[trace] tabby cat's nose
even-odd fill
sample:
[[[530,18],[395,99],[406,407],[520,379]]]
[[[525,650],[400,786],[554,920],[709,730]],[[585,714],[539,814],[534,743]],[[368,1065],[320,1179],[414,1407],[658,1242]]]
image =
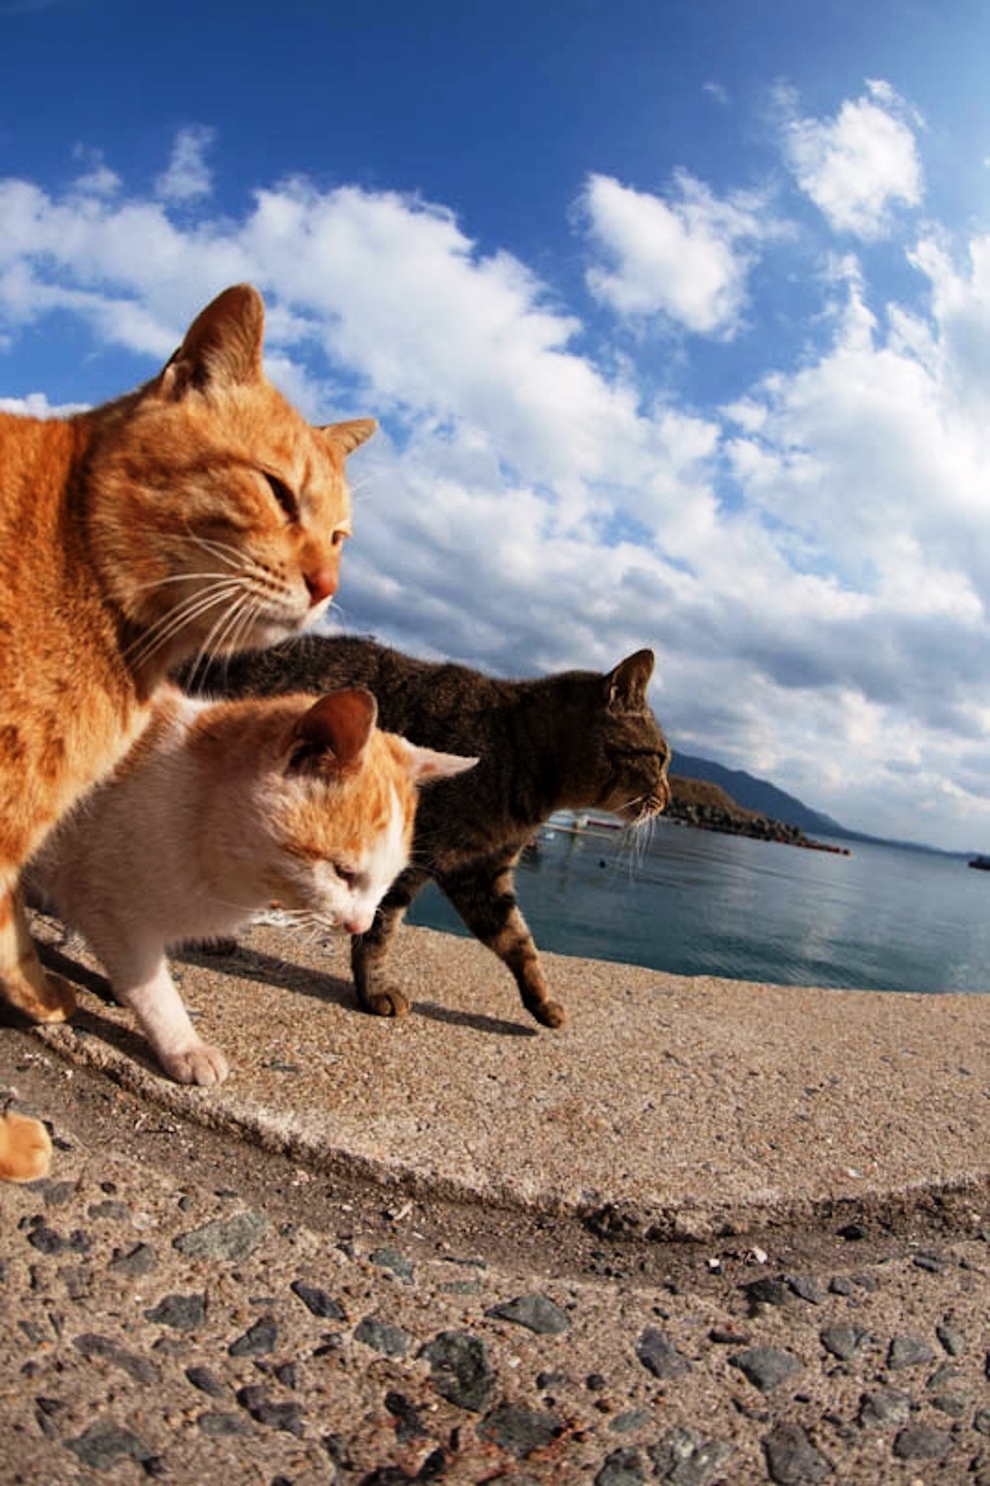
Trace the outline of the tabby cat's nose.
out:
[[[337,572],[335,567],[321,566],[304,574],[304,580],[310,596],[310,606],[315,606],[334,594],[337,584]]]

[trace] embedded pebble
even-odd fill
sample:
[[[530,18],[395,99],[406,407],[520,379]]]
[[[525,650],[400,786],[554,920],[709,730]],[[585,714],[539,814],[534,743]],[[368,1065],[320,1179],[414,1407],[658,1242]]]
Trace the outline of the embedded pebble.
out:
[[[181,1330],[194,1330],[204,1323],[206,1312],[206,1300],[204,1294],[171,1294],[162,1298],[158,1305],[144,1312],[145,1317],[152,1322]]]
[[[826,1479],[832,1472],[832,1467],[823,1454],[814,1447],[803,1428],[795,1423],[780,1422],[764,1440],[763,1445],[770,1479],[779,1486],[811,1486]]]
[[[823,1329],[820,1333],[820,1339],[827,1351],[841,1360],[851,1360],[870,1340],[869,1332],[857,1327],[845,1324],[837,1324]]]
[[[496,1379],[490,1363],[484,1342],[469,1331],[448,1331],[440,1333],[422,1349],[422,1354],[430,1364],[432,1384],[440,1396],[457,1406],[480,1413],[488,1407],[495,1389]]]
[[[930,1345],[922,1338],[911,1334],[903,1334],[893,1338],[887,1355],[886,1364],[889,1369],[896,1370],[926,1364],[934,1360],[934,1352]]]
[[[73,1439],[66,1440],[66,1447],[74,1453],[83,1464],[97,1470],[108,1470],[120,1457],[129,1457],[140,1462],[146,1462],[154,1455],[131,1430],[120,1427],[111,1421],[98,1419],[81,1435]]]
[[[211,1221],[199,1228],[177,1236],[172,1246],[188,1257],[220,1262],[227,1261],[239,1262],[249,1257],[263,1240],[271,1226],[268,1219],[261,1214],[250,1210],[244,1210],[228,1219]]]
[[[140,1277],[150,1272],[156,1267],[157,1259],[155,1248],[144,1242],[140,1242],[125,1252],[116,1251],[109,1267],[112,1272],[128,1277]]]
[[[267,1389],[262,1385],[246,1385],[236,1392],[237,1401],[253,1419],[265,1426],[301,1437],[304,1432],[303,1411],[301,1405],[295,1400],[284,1402],[270,1400]]]
[[[518,1458],[525,1458],[536,1450],[546,1448],[560,1432],[562,1425],[553,1415],[515,1404],[504,1404],[494,1408],[476,1427],[480,1438],[492,1441]]]
[[[558,1335],[568,1330],[571,1324],[568,1314],[548,1297],[542,1294],[531,1294],[492,1306],[486,1311],[487,1315],[508,1321],[524,1327],[537,1334],[544,1335]]]
[[[278,1337],[278,1327],[272,1315],[265,1315],[258,1320],[242,1335],[229,1345],[228,1352],[231,1357],[252,1356],[261,1356],[273,1351]]]
[[[399,1251],[392,1247],[383,1247],[372,1252],[369,1256],[370,1262],[380,1268],[388,1271],[405,1284],[412,1284],[414,1276],[414,1267],[410,1260]]]
[[[372,1317],[365,1317],[354,1330],[354,1339],[365,1344],[376,1351],[392,1357],[405,1357],[410,1350],[413,1340],[408,1333],[401,1328]]]
[[[307,1284],[299,1279],[291,1283],[290,1288],[313,1315],[327,1319],[345,1320],[345,1313],[339,1304],[324,1290]]]
[[[750,1349],[729,1359],[731,1364],[741,1370],[748,1380],[763,1393],[770,1392],[802,1371],[803,1364],[790,1353],[771,1347],[764,1346]]]
[[[623,1448],[612,1452],[605,1460],[601,1468],[594,1477],[594,1486],[644,1486],[646,1479],[642,1458],[635,1448]]]
[[[950,1451],[952,1443],[951,1435],[944,1431],[927,1426],[918,1425],[907,1427],[900,1431],[893,1441],[893,1454],[900,1459],[922,1459],[935,1460],[944,1458]]]
[[[909,1395],[891,1388],[877,1388],[864,1394],[861,1400],[859,1415],[860,1423],[866,1427],[893,1427],[906,1422],[910,1414],[911,1400]]]
[[[645,1368],[659,1379],[666,1381],[675,1379],[684,1375],[690,1371],[691,1363],[675,1346],[664,1332],[656,1328],[646,1328],[641,1334],[636,1345],[636,1355]]]
[[[700,1433],[688,1428],[678,1428],[668,1433],[660,1443],[650,1448],[649,1452],[656,1479],[672,1486],[704,1486],[723,1478],[730,1458],[734,1453],[732,1445],[725,1441],[703,1438]]]

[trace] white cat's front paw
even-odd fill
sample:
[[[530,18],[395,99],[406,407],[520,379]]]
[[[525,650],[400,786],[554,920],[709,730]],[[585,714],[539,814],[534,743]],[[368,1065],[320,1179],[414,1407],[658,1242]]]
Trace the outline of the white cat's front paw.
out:
[[[181,1051],[160,1055],[160,1059],[166,1072],[177,1082],[206,1086],[218,1084],[226,1079],[229,1069],[225,1058],[219,1048],[205,1043],[200,1043],[195,1046]]]

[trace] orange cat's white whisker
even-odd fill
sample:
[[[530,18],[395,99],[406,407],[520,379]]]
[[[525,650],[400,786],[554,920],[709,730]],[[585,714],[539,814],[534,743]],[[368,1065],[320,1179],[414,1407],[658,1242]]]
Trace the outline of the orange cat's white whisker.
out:
[[[225,572],[194,572],[176,574],[134,585],[134,592],[144,592],[166,586],[170,584],[200,582],[205,579],[220,581],[230,581],[231,575]]]
[[[204,640],[198,653],[197,665],[203,660],[208,661],[227,650],[236,647],[237,638],[249,632],[260,607],[256,600],[245,594],[240,594],[235,600],[230,609],[220,616]]]
[[[127,659],[136,665],[143,665],[165,643],[202,614],[207,612],[221,602],[227,602],[239,592],[239,585],[235,580],[226,579],[221,583],[216,581],[206,590],[191,595],[174,608],[169,610],[144,632],[140,639],[132,644],[125,653]]]
[[[144,666],[161,649],[192,623],[220,603],[227,603],[241,592],[241,584],[233,578],[212,583],[205,591],[195,593],[164,615],[144,632],[140,638],[125,651],[127,661],[136,667]]]
[[[222,561],[227,563],[234,573],[242,577],[255,577],[265,581],[268,576],[264,567],[248,554],[229,544],[188,533],[184,540]]]

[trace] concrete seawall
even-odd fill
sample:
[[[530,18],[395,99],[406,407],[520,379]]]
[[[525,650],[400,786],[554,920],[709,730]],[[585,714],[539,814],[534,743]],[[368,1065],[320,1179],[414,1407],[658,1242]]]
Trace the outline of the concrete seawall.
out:
[[[182,1090],[156,1074],[126,1012],[90,997],[75,1025],[37,1034],[66,1057],[91,1063],[158,1103],[327,1169],[346,1170],[460,1200],[578,1215],[610,1207],[627,1230],[664,1237],[695,1237],[808,1219],[844,1203],[910,1203],[913,1194],[983,1183],[990,1173],[990,996],[935,996],[823,990],[676,976],[615,964],[544,955],[555,996],[568,1008],[569,1024],[555,1033],[536,1027],[519,1003],[509,975],[476,941],[408,927],[400,935],[390,968],[413,999],[413,1013],[399,1022],[363,1015],[354,1004],[344,942],[308,943],[274,927],[255,927],[230,958],[183,950],[173,962],[202,1037],[221,1046],[232,1067],[231,1079],[217,1090]]]

